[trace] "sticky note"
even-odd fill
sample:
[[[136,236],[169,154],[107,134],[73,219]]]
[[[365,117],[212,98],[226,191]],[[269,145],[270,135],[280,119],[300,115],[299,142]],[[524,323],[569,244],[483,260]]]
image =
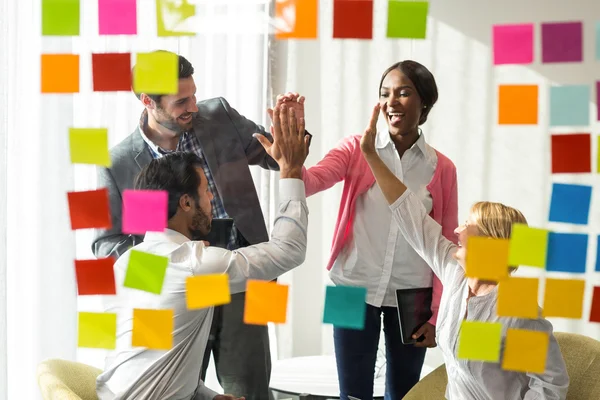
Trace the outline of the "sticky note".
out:
[[[269,322],[278,323],[285,323],[287,314],[288,291],[289,287],[286,285],[277,284],[276,282],[271,282],[255,280],[249,280],[247,284],[245,301],[244,320],[245,324],[265,325]]]
[[[85,260],[75,260],[75,268],[78,291],[78,295],[112,295],[116,294],[115,280],[113,266],[115,260],[111,257],[106,258]]]
[[[97,129],[83,128],[70,128],[69,132],[70,150],[71,162],[75,164],[92,164],[110,167],[111,163],[108,147],[108,131],[104,128]]]
[[[581,22],[560,22],[556,23],[541,23],[542,45],[542,63],[579,62],[583,61],[583,48],[582,44],[583,32],[583,27]]]
[[[600,323],[600,286],[596,286],[593,288],[592,301],[590,315],[590,322],[595,322]]]
[[[196,14],[196,6],[187,0],[156,0],[157,30],[157,36],[161,37],[178,36],[194,36],[196,33],[192,31],[193,23],[192,25],[193,18]]]
[[[157,51],[149,53],[138,53],[134,70],[133,81],[133,85],[135,93],[158,94],[165,95],[178,93],[178,83],[179,61],[177,54],[164,51]]]
[[[80,32],[80,0],[42,0],[42,35],[47,36],[78,36]]]
[[[585,280],[575,279],[559,279],[547,278],[546,283],[543,310],[543,317],[560,317],[578,319],[582,317],[585,284]]]
[[[169,258],[135,250],[131,250],[123,286],[141,290],[156,294],[160,294],[162,290],[164,279],[169,262]]]
[[[149,231],[162,232],[166,228],[168,219],[168,194],[166,191],[144,190],[124,190],[123,195],[123,218],[122,229],[123,233],[132,234],[144,234]]]
[[[534,56],[534,24],[510,24],[508,25],[493,25],[493,39],[494,65],[511,64],[532,64]]]
[[[500,317],[506,317],[527,318],[534,319],[539,317],[539,309],[537,301],[538,295],[539,280],[536,278],[511,277],[498,283],[498,291],[497,314]]]
[[[116,336],[117,314],[111,313],[78,312],[78,347],[91,348],[112,349],[116,349]]]
[[[596,84],[596,101],[597,111],[596,109],[597,115],[597,120],[600,121],[600,81],[597,81]]]
[[[172,348],[173,344],[174,316],[173,310],[169,309],[160,310],[156,309],[133,309],[133,316],[132,341],[132,347],[143,347],[156,350],[168,350]]]
[[[544,373],[545,369],[549,343],[549,334],[546,332],[520,329],[509,328],[506,335],[505,348],[502,363],[502,369],[507,370],[540,374]]]
[[[412,1],[388,0],[387,38],[426,39],[427,19],[429,7],[429,2],[425,1]]]
[[[590,86],[588,85],[566,85],[564,86],[552,86],[550,89],[550,126],[586,126],[590,125]]]
[[[596,22],[596,26],[595,30],[596,34],[596,48],[595,46],[596,52],[595,50],[596,56],[596,60],[600,61],[600,22]]]
[[[498,114],[498,124],[538,124],[538,85],[499,85],[498,98],[499,109]]]
[[[552,161],[552,173],[591,173],[591,135],[587,133],[581,133],[579,134],[572,134],[552,135],[551,141]]]
[[[508,268],[509,240],[505,239],[495,239],[484,237],[469,237],[467,245],[468,252],[466,258],[466,276],[477,278],[484,280],[499,281],[508,278]]]
[[[588,234],[566,233],[549,232],[549,236],[546,266],[547,271],[565,272],[574,273],[585,273],[587,256],[588,238]]]
[[[467,360],[491,362],[499,362],[500,354],[502,327],[502,323],[495,323],[472,321],[462,321],[459,337],[459,341],[458,358]]]
[[[228,274],[214,274],[210,275],[200,275],[186,278],[186,303],[188,309],[197,309],[226,304],[231,302],[229,283],[229,278]]]
[[[591,202],[592,186],[553,183],[552,189],[549,219],[550,222],[560,222],[573,224],[586,225],[588,221]]]
[[[596,272],[600,272],[600,234],[597,238],[596,257],[596,263],[595,270]]]
[[[597,173],[600,173],[600,134],[597,138]],[[600,114],[600,109],[599,112]],[[600,91],[600,88],[599,89]],[[600,99],[599,100],[600,102]]]
[[[105,188],[99,190],[72,192],[67,193],[69,207],[71,226],[72,230],[92,228],[105,229],[111,228],[112,224],[109,206],[108,190]]]
[[[79,92],[79,55],[71,54],[41,54],[41,93],[75,93]]]
[[[133,35],[137,34],[137,0],[98,0],[99,35]]]
[[[373,0],[334,0],[333,8],[333,38],[346,39],[372,39],[373,35]]]
[[[275,14],[276,30],[275,34],[277,39],[316,39],[318,32],[318,0],[277,0],[275,6]]]
[[[366,288],[360,287],[338,286],[327,286],[326,293],[324,310],[323,323],[328,324],[332,324],[337,327],[342,328],[361,330],[364,328],[366,309],[366,298],[367,292]]]
[[[94,53],[92,57],[93,87],[93,91],[131,91],[132,86],[131,75],[131,53]]]
[[[534,267],[544,267],[546,260],[548,236],[548,231],[543,229],[535,228],[530,227],[524,224],[513,224],[511,234],[509,250],[509,266],[516,266],[522,265]]]

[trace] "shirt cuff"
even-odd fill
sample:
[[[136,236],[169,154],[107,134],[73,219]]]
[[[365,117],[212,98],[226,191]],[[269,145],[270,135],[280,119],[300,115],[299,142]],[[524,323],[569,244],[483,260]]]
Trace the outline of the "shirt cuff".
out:
[[[299,179],[291,178],[286,178],[279,181],[279,187],[280,201],[288,201],[292,200],[299,201],[306,201],[305,186],[303,180]]]
[[[393,211],[399,207],[408,197],[408,196],[412,194],[411,190],[407,188],[406,189],[402,195],[397,199],[389,206],[392,211]]]

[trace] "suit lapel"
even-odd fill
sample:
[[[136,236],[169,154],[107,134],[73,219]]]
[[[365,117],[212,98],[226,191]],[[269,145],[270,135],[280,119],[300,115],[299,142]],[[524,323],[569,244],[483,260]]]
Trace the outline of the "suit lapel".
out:
[[[140,170],[150,163],[152,159],[152,157],[147,148],[146,144],[143,139],[140,131],[138,126],[132,136],[132,152],[134,156],[134,159]]]

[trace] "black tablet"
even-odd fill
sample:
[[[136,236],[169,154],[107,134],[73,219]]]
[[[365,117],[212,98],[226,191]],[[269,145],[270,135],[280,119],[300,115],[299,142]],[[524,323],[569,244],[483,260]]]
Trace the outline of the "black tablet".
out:
[[[418,341],[424,340],[424,337],[413,339],[412,336],[421,326],[431,318],[432,287],[426,288],[402,289],[396,290],[396,295],[399,319],[401,338],[403,344],[412,344]]]
[[[228,243],[231,236],[231,231],[233,227],[233,219],[229,218],[225,218],[221,219],[213,218],[211,224],[211,230],[208,235],[194,239],[208,241],[210,246],[218,247],[223,248],[227,248]]]

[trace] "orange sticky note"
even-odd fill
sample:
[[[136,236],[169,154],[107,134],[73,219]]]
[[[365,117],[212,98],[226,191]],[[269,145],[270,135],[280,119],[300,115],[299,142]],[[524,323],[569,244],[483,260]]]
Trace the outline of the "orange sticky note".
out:
[[[257,280],[248,280],[245,301],[244,320],[245,324],[265,325],[269,322],[280,323],[285,323],[287,314],[288,289],[288,285],[281,285],[274,282],[261,281]]]
[[[318,0],[277,0],[275,8],[276,28],[276,39],[317,39],[318,13]]]
[[[583,305],[584,297],[585,281],[578,279],[556,279],[548,278],[546,282],[543,311],[543,317],[560,317],[578,319],[582,318]]]
[[[132,346],[137,347],[144,347],[149,349],[164,350],[168,350],[172,348],[173,344],[174,315],[173,310],[168,309],[164,310],[146,309],[133,309],[133,316]]]
[[[509,328],[506,335],[505,348],[502,364],[502,369],[531,373],[543,374],[545,370],[549,341],[549,334],[545,332]]]
[[[499,98],[498,102],[499,106],[499,115],[498,124],[538,124],[538,85],[500,85],[498,94]]]
[[[41,93],[75,93],[79,92],[79,55],[71,54],[41,54]]]
[[[497,314],[500,317],[508,317],[529,318],[533,319],[538,318],[539,311],[537,302],[539,282],[537,278],[510,277],[498,284],[498,291]]]
[[[497,239],[473,236],[469,237],[467,245],[466,270],[466,276],[477,278],[482,280],[499,281],[508,278],[508,265],[509,247],[510,241],[507,239]]]
[[[231,302],[229,283],[229,278],[228,274],[214,274],[210,275],[204,275],[189,277],[186,280],[186,301],[188,309],[196,309],[226,304]]]
[[[109,313],[78,312],[78,347],[90,348],[115,349],[116,345],[116,336],[117,314]]]

